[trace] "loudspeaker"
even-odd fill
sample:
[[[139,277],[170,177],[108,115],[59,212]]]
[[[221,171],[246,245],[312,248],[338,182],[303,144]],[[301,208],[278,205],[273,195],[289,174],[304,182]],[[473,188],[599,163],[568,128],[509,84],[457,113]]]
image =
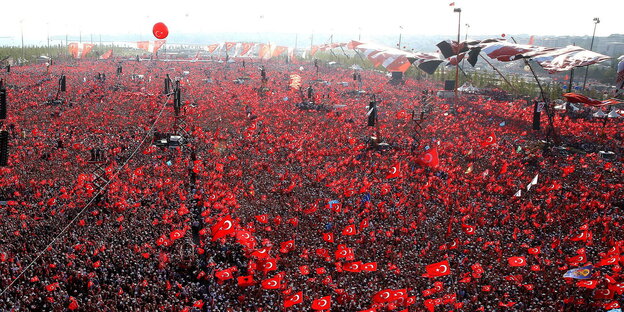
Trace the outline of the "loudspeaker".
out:
[[[448,91],[452,91],[455,90],[455,81],[453,80],[446,80],[445,79],[444,90]]]
[[[164,83],[164,94],[169,94],[170,90],[169,78],[167,78],[169,77],[165,78]]]
[[[537,101],[536,102],[535,100],[534,105],[533,121],[532,128],[534,130],[540,130],[540,126],[541,110],[539,109],[539,105]]]
[[[6,69],[7,73],[10,73],[11,69],[11,65],[7,65]]]
[[[368,120],[367,125],[370,126],[375,126],[375,124],[377,117],[377,109],[376,104],[378,104],[374,101],[371,101],[369,104],[368,111],[369,109],[370,113],[368,116]]]
[[[8,166],[8,131],[0,131],[0,167],[4,166]]]
[[[7,107],[7,98],[6,93],[7,95],[6,89],[2,88],[0,88],[0,120],[2,119],[6,119]]]
[[[393,80],[403,80],[403,72],[391,72],[392,81]]]
[[[61,92],[65,92],[66,90],[66,76],[64,75],[62,75],[59,82],[60,86],[60,90]]]

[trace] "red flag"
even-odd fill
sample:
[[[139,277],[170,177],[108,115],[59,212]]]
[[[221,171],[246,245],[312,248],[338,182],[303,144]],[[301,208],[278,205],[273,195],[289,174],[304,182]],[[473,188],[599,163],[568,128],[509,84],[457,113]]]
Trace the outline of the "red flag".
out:
[[[293,305],[298,304],[303,302],[303,294],[301,290],[300,292],[288,297],[284,300],[284,307],[289,308],[287,307],[292,307]]]
[[[55,290],[59,287],[59,283],[54,283],[50,284],[46,286],[45,287],[46,290],[50,292],[51,292]]]
[[[514,267],[525,266],[526,264],[526,258],[524,257],[509,257],[508,260],[509,265]]]
[[[334,237],[333,233],[323,233],[323,240],[327,242],[333,243],[334,241]]]
[[[490,136],[489,136],[482,141],[480,142],[480,146],[483,147],[484,147],[497,143],[496,137],[494,133],[491,133]]]
[[[230,216],[228,215],[214,225],[212,226],[211,231],[213,238],[212,236],[212,241],[216,241],[218,239],[226,236],[229,234],[234,232],[234,225],[232,220]]]
[[[313,310],[327,310],[331,309],[331,298],[330,296],[326,296],[319,299],[315,299],[313,302],[312,307]]]
[[[596,289],[594,295],[594,299],[603,299],[610,300],[614,298],[614,292],[608,289]]]
[[[182,230],[175,230],[171,232],[169,236],[172,241],[174,241],[178,239],[183,237],[185,234],[186,233]]]
[[[265,272],[270,271],[277,270],[276,261],[276,259],[270,258],[267,259],[262,261],[261,262],[260,269]]]
[[[343,235],[347,236],[356,235],[357,233],[357,231],[355,225],[351,224],[343,229],[342,234]]]
[[[386,179],[391,179],[396,178],[400,176],[400,164],[395,164],[397,165],[392,166],[389,171],[387,175],[386,174]]]
[[[453,2],[448,5],[450,6],[455,6],[455,2]]]
[[[541,247],[533,247],[535,248],[530,248],[528,249],[528,253],[532,255],[539,255],[541,252]]]
[[[265,248],[261,248],[252,252],[251,255],[259,259],[265,259],[269,257],[269,252],[271,248],[269,247],[263,247]]]
[[[426,152],[424,153],[419,157],[418,162],[423,166],[434,167],[434,168],[438,166],[439,165],[439,161],[437,148],[431,148]]]
[[[596,280],[583,280],[579,281],[575,284],[579,287],[582,287],[590,289],[595,289],[598,284],[598,281]]]
[[[377,262],[370,262],[372,263],[367,263],[363,265],[362,266],[362,271],[366,271],[371,272],[377,271]]]
[[[204,304],[203,300],[200,299],[200,300],[195,301],[193,305],[193,307],[201,309],[203,308]]]
[[[603,307],[605,310],[618,309],[620,308],[620,305],[618,301],[611,301],[613,302],[605,303],[603,306]]]
[[[426,272],[426,277],[436,277],[443,276],[451,274],[449,261],[445,260],[440,262],[428,265],[425,267],[427,274]]]
[[[268,222],[268,215],[266,214],[262,214],[264,215],[259,215],[255,216],[255,219],[259,222],[265,224],[269,223]]]
[[[299,267],[299,270],[302,275],[308,275],[310,273],[309,268],[307,265],[304,265]]]
[[[362,271],[362,267],[363,265],[361,261],[357,261],[359,262],[354,262],[348,263],[343,265],[343,269],[344,271],[353,272],[360,272]]]
[[[272,278],[266,279],[261,282],[261,285],[263,289],[278,289],[281,287],[281,283],[282,279],[280,275],[278,275]]]
[[[238,286],[242,287],[246,287],[251,286],[255,284],[255,282],[253,279],[253,275],[250,275],[246,276],[241,276],[237,277],[237,280]]]
[[[286,252],[291,251],[295,249],[295,241],[293,240],[288,240],[290,241],[283,242],[280,244],[281,250],[285,250]]]
[[[616,265],[617,265],[620,259],[621,258],[617,255],[612,255],[614,256],[607,257],[600,260],[596,265],[597,266]]]
[[[617,284],[610,284],[608,285],[608,289],[614,292],[619,295],[620,295],[624,294],[624,282]]]
[[[75,310],[79,308],[79,306],[75,298],[70,296],[69,301],[70,299],[70,302],[69,307],[68,305],[69,310]]]
[[[466,234],[470,235],[474,235],[476,227],[471,225],[462,224],[462,228]]]
[[[215,272],[215,277],[222,281],[228,280],[232,278],[233,278],[233,273],[236,269],[236,267],[230,267],[230,268]]]

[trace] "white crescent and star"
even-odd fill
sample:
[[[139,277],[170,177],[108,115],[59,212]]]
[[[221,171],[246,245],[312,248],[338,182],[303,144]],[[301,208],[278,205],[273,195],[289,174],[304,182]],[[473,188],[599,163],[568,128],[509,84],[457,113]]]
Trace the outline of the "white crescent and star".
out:
[[[230,220],[226,220],[222,225],[226,227],[222,227],[222,230],[226,231],[232,228],[232,222]]]
[[[422,157],[423,162],[428,163],[432,162],[433,158],[433,155],[429,153],[425,153],[427,154],[423,155],[423,159]]]
[[[440,267],[436,269],[437,272],[441,274],[448,272],[448,266],[446,265],[440,265]]]

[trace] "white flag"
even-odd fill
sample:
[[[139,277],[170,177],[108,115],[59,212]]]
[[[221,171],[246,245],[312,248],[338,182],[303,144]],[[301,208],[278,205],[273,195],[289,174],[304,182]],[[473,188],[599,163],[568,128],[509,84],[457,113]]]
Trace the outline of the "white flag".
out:
[[[538,174],[536,174],[536,175],[531,182],[532,185],[536,185],[538,182]]]
[[[514,197],[521,197],[521,190],[518,190],[514,195]]]

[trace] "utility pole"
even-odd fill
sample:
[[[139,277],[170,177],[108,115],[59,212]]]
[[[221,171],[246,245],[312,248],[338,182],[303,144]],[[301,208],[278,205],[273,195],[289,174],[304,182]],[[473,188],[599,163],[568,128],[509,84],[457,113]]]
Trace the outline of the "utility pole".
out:
[[[593,47],[596,29],[597,24],[600,23],[600,19],[597,17],[596,17],[593,19],[594,23],[594,28],[591,41],[590,48],[589,50],[592,51]],[[589,66],[590,65],[586,66],[586,70],[583,84],[581,92],[582,91],[584,91],[586,85]]]

